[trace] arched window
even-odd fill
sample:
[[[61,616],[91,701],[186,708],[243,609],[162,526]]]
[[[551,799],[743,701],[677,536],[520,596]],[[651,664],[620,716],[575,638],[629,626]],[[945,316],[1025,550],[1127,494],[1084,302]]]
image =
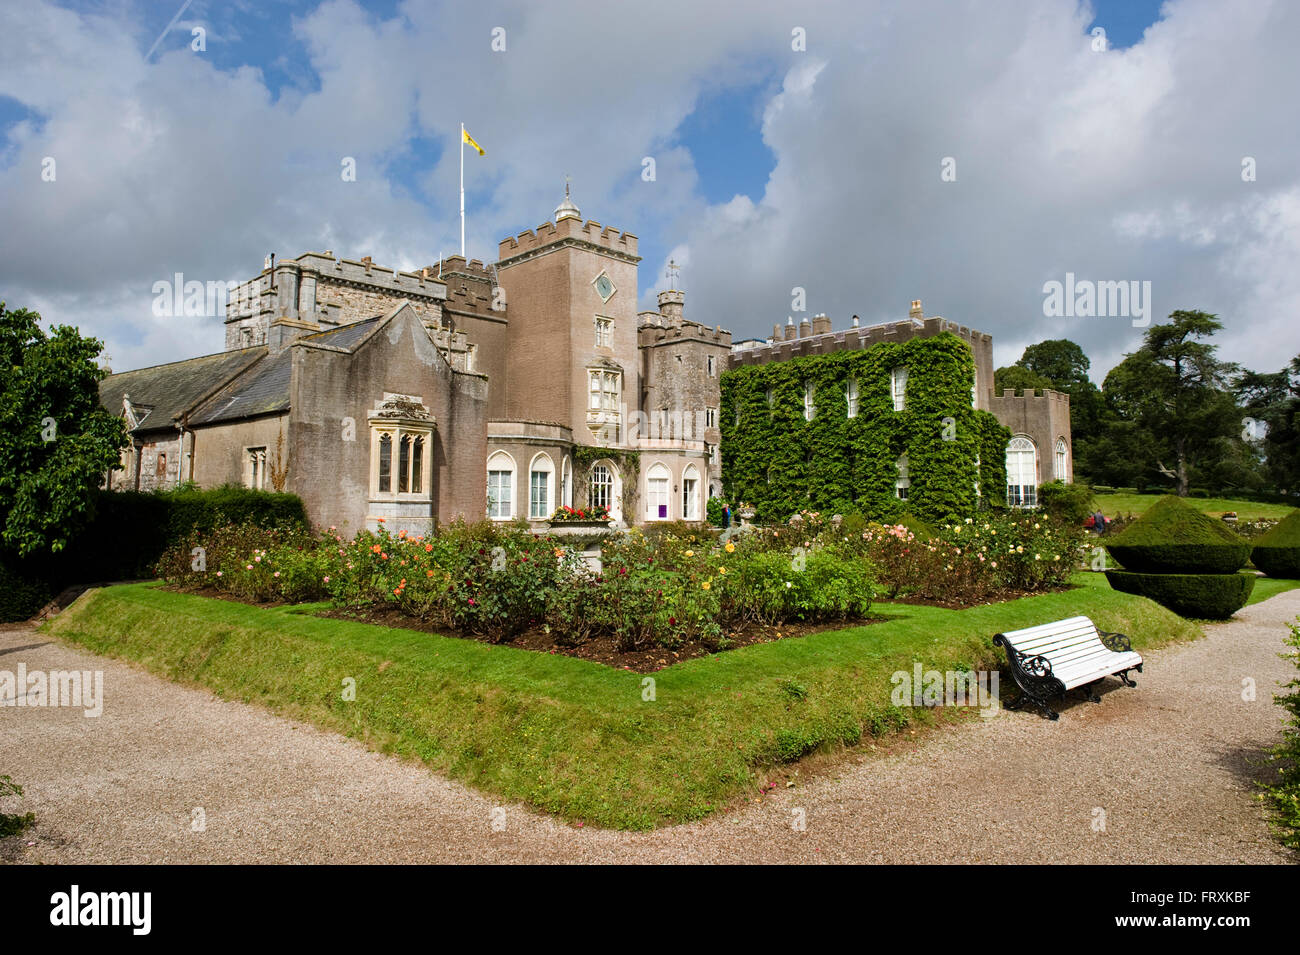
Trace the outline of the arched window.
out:
[[[1015,507],[1036,507],[1037,471],[1037,460],[1036,447],[1031,439],[1023,435],[1016,435],[1008,444],[1006,455],[1007,489],[1007,505]]]
[[[688,465],[683,473],[681,486],[682,490],[682,519],[688,521],[700,520],[699,491],[700,484],[698,472],[694,465]]]
[[[551,459],[546,453],[539,453],[533,459],[530,465],[529,492],[529,518],[535,520],[549,518],[555,510],[554,501],[554,467]]]
[[[514,514],[514,491],[515,463],[512,457],[501,450],[489,456],[487,470],[488,518],[495,520],[510,520]]]
[[[647,473],[647,518],[651,520],[669,520],[669,511],[670,501],[669,490],[671,478],[668,470],[663,464],[655,464]]]
[[[592,507],[612,508],[614,482],[610,467],[603,464],[593,466],[590,473],[588,501]]]
[[[897,475],[895,484],[896,492],[896,497],[900,500],[907,501],[910,487],[910,480],[909,465],[907,455],[905,454],[898,458],[896,463]]]
[[[561,493],[561,503],[565,506],[572,507],[573,503],[572,470],[570,460],[567,456],[563,459],[562,466]]]
[[[1067,443],[1063,437],[1058,437],[1055,446],[1053,475],[1055,479],[1064,482],[1068,480],[1068,454]]]

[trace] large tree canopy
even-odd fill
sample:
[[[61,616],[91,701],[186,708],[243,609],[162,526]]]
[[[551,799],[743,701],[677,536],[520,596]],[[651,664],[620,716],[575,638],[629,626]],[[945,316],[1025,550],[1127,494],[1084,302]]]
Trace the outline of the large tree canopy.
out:
[[[0,358],[5,372],[0,387],[0,529],[0,547],[20,555],[58,551],[64,548],[88,515],[93,492],[109,469],[115,466],[127,441],[124,421],[99,406],[98,385],[106,373],[94,363],[103,346],[97,339],[82,337],[76,327],[53,326],[48,334],[41,329],[39,314],[23,309],[8,311],[0,301]]]

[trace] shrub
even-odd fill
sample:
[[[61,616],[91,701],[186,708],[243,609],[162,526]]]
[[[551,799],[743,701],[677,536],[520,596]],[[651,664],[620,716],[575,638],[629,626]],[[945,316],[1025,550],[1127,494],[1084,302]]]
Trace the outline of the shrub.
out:
[[[1106,576],[1113,589],[1127,593],[1145,596],[1183,616],[1210,619],[1227,619],[1245,604],[1254,588],[1255,576],[1249,573],[1207,574],[1140,573],[1119,570],[1106,570]]]
[[[710,497],[706,503],[706,519],[710,525],[721,528],[725,526],[726,522],[726,502],[720,498],[714,497]]]
[[[52,589],[38,574],[33,573],[32,558],[17,558],[0,552],[0,622],[9,622],[29,619],[54,597]]]
[[[1143,516],[1128,526],[1107,545],[1109,552],[1126,570],[1139,573],[1179,573],[1230,574],[1241,568],[1250,556],[1251,545],[1237,535],[1222,522],[1204,514],[1177,496],[1166,495],[1153,504]]]
[[[1295,510],[1266,533],[1256,540],[1251,555],[1252,560],[1256,567],[1271,577],[1291,579],[1300,578],[1300,510]]]
[[[918,517],[912,514],[905,514],[898,523],[909,530],[917,540],[928,541],[934,539],[937,535],[935,528]]]
[[[1063,523],[1078,525],[1095,510],[1095,502],[1093,492],[1087,485],[1078,483],[1070,484],[1057,480],[1042,484],[1037,492],[1039,502],[1048,515]]]
[[[1274,696],[1275,701],[1285,708],[1290,715],[1283,730],[1283,742],[1272,750],[1272,758],[1280,763],[1277,782],[1262,784],[1277,814],[1276,827],[1283,843],[1291,849],[1300,850],[1300,678],[1294,678],[1283,687],[1290,692]],[[1295,651],[1300,651],[1300,627],[1292,622],[1287,642]],[[1292,653],[1291,660],[1300,667],[1300,654]]]

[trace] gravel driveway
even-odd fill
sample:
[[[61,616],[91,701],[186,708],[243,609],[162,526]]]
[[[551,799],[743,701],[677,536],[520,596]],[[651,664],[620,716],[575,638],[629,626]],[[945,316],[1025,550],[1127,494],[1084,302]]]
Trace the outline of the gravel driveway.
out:
[[[1022,711],[924,733],[885,756],[858,750],[795,788],[783,788],[702,823],[634,834],[570,827],[512,804],[499,809],[493,800],[410,763],[371,752],[354,741],[165,680],[51,640],[27,625],[0,628],[0,670],[102,669],[109,702],[98,719],[60,708],[0,708],[0,771],[26,787],[23,809],[36,812],[36,828],[0,843],[0,859],[35,863],[374,862],[928,862],[1259,863],[1296,861],[1270,837],[1264,807],[1253,797],[1254,759],[1279,738],[1282,714],[1271,695],[1295,670],[1281,658],[1286,621],[1300,615],[1300,590],[1246,608],[1230,623],[1207,627],[1208,639],[1152,653],[1134,691],[1113,684],[1100,705],[1073,701],[1056,724]],[[1255,680],[1255,701],[1242,700],[1245,678]]]

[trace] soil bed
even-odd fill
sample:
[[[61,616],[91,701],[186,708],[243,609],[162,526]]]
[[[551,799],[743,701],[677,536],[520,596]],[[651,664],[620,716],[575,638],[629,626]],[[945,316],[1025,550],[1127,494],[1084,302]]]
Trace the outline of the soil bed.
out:
[[[640,673],[654,672],[682,661],[761,643],[766,643],[790,637],[800,637],[828,630],[837,630],[886,621],[885,617],[847,619],[817,624],[793,623],[774,626],[754,624],[726,633],[727,642],[724,650],[698,643],[689,643],[674,650],[653,646],[642,650],[620,651],[614,637],[606,635],[594,637],[576,647],[559,645],[553,635],[539,628],[531,628],[503,644],[537,652],[562,654]],[[376,608],[364,609],[337,608],[320,611],[317,615],[329,618],[354,621],[394,628],[409,629],[493,643],[484,635],[463,633],[412,618],[393,608]]]

